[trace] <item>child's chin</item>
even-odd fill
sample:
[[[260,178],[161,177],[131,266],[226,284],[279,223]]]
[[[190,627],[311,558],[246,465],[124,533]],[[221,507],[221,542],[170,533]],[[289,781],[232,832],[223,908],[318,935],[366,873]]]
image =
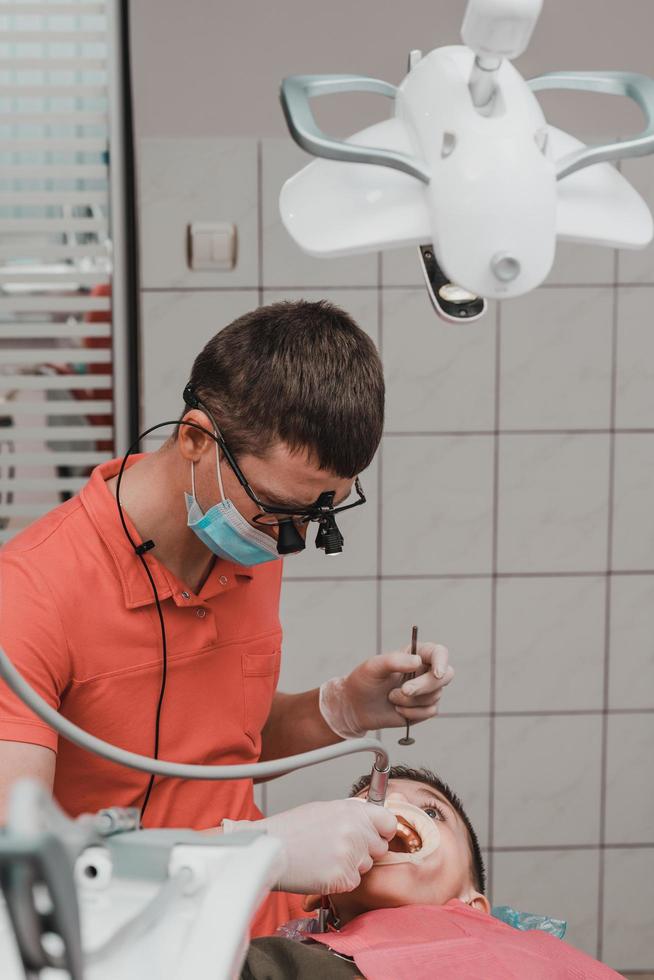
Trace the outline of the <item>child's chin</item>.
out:
[[[411,904],[413,866],[408,864],[374,866],[363,876],[360,884],[352,894],[362,901],[370,908],[390,908]]]

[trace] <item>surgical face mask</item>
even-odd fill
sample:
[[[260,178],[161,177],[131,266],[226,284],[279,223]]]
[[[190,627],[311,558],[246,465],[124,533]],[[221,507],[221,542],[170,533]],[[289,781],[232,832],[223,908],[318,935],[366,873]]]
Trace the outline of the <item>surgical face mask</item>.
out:
[[[217,445],[216,448],[216,460],[217,474],[221,497],[221,502],[212,506],[205,514],[197,501],[195,493],[194,470],[195,463],[191,463],[192,494],[184,493],[188,516],[187,524],[211,552],[217,556],[244,566],[251,566],[279,559],[276,541],[265,533],[253,527],[240,513],[231,501],[225,498],[224,493]]]

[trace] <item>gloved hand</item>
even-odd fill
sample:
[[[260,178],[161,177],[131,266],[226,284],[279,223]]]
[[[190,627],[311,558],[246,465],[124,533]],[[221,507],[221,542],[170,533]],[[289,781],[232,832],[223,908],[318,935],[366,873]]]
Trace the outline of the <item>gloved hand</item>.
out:
[[[256,821],[243,820],[235,821],[225,819],[221,824],[225,833],[241,830],[264,831],[282,842],[283,854],[280,866],[278,885],[279,889],[308,894],[313,893],[332,894],[350,891],[358,885],[363,874],[370,870],[374,861],[386,853],[397,826],[396,818],[392,812],[380,806],[354,799],[308,803],[288,811]]]
[[[322,716],[333,732],[343,738],[360,737],[370,730],[404,726],[407,720],[414,724],[434,716],[444,687],[449,684],[455,673],[449,662],[448,649],[440,644],[418,643],[416,656],[411,655],[409,646],[400,651],[379,655],[366,660],[345,677],[331,678],[320,687],[319,705]],[[415,672],[417,677],[402,684],[402,674]]]

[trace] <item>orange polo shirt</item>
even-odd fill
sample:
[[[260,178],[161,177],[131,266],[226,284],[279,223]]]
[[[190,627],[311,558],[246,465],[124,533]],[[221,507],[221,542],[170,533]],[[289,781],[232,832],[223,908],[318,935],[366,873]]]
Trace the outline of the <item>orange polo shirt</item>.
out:
[[[120,525],[116,502],[104,482],[118,473],[120,459],[96,467],[80,494],[48,513],[10,541],[0,552],[0,643],[28,682],[65,717],[94,735],[139,754],[153,754],[155,717],[162,675],[161,632],[151,586]],[[145,556],[157,588],[166,626],[168,675],[160,725],[159,758],[187,763],[220,764],[256,762],[260,756],[262,728],[268,716],[280,669],[281,631],[278,612],[282,561],[247,568],[218,558],[197,596],[155,559],[156,549]],[[0,680],[0,739],[44,745],[57,753],[54,794],[64,811],[73,816],[110,805],[141,807],[149,776],[98,757],[59,737],[14,696]],[[207,781],[156,778],[145,816],[147,827],[215,828],[223,818],[257,819],[251,780]],[[253,934],[266,934],[298,911],[297,899],[278,893],[270,896],[254,923]],[[128,521],[132,537],[141,539]]]

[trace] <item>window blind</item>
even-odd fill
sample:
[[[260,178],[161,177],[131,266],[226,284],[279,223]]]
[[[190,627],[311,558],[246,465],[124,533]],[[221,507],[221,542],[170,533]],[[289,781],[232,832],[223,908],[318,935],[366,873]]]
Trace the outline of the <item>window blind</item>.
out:
[[[36,518],[80,490],[93,466],[112,457],[116,446],[114,396],[118,323],[112,317],[112,284],[115,271],[112,210],[117,184],[110,171],[112,76],[112,1],[39,2],[17,0],[0,4],[0,545]]]

